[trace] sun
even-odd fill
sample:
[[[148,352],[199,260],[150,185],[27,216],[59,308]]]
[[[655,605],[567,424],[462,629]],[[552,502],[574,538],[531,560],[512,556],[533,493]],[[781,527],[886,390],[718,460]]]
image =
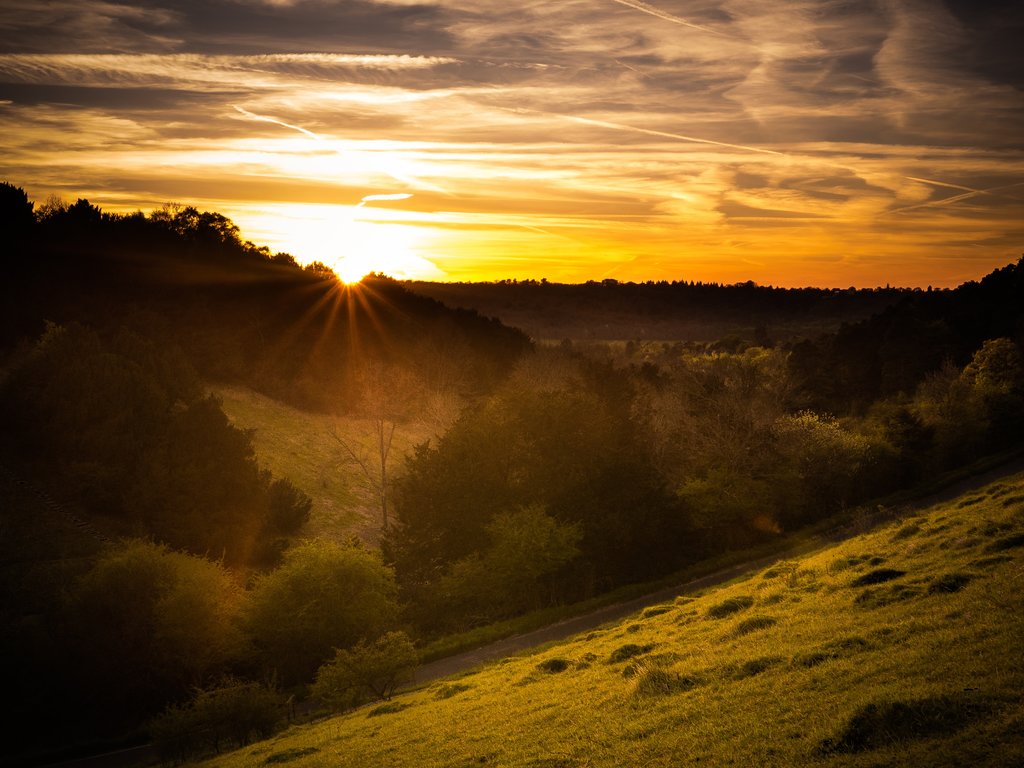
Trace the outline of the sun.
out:
[[[357,283],[364,277],[372,272],[385,271],[380,269],[373,263],[373,259],[367,255],[355,255],[351,256],[344,256],[334,261],[330,266],[341,281],[345,283]]]
[[[372,219],[363,218],[367,209],[350,209],[339,211],[339,206],[320,204],[278,204],[261,206],[259,210],[238,210],[230,212],[247,237],[270,246],[272,250],[290,253],[301,265],[319,261],[332,269],[341,281],[354,284],[370,273],[381,272],[397,279],[443,280],[447,275],[433,262],[419,254],[424,242],[425,229],[412,223],[385,220],[390,213],[374,210]]]

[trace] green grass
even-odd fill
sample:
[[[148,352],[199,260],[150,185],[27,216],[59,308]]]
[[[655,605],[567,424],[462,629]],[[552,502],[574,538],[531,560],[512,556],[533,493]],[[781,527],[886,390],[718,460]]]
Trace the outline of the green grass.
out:
[[[375,542],[379,536],[380,508],[375,495],[358,468],[348,460],[344,451],[333,435],[337,434],[352,445],[372,452],[372,424],[368,420],[351,417],[338,417],[299,410],[243,387],[216,386],[213,391],[222,400],[224,412],[238,428],[254,430],[254,444],[260,465],[272,471],[275,476],[287,478],[314,500],[310,520],[301,535],[342,541],[354,534],[369,542]],[[401,469],[403,456],[416,444],[431,436],[432,431],[421,423],[399,424],[395,432],[391,464],[393,474]]]
[[[971,493],[969,506],[953,500],[835,546],[789,561],[783,575],[777,566],[652,615],[637,614],[607,628],[526,654],[496,662],[469,674],[397,696],[390,704],[292,728],[271,740],[209,761],[210,768],[244,768],[288,760],[296,768],[339,768],[343,766],[678,766],[682,765],[831,766],[999,766],[1024,764],[1024,547],[1006,545],[1024,532],[1024,476],[1015,476]],[[851,584],[881,564],[904,575],[865,587]],[[736,612],[716,607],[742,605]]]

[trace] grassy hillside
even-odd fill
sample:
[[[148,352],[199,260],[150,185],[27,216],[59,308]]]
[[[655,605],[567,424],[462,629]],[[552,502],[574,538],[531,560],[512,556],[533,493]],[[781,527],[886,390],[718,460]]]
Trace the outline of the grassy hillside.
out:
[[[380,528],[380,511],[378,503],[359,468],[349,460],[334,434],[358,449],[372,451],[372,424],[367,420],[350,417],[338,417],[301,410],[243,387],[214,387],[215,394],[222,400],[223,410],[238,428],[254,430],[254,443],[259,463],[277,476],[287,478],[314,500],[309,523],[302,530],[303,535],[344,540],[354,533],[367,541],[375,541]],[[431,427],[419,423],[403,423],[396,428],[391,463],[392,471],[399,471],[404,453],[433,434]]]
[[[779,564],[700,597],[683,596],[617,624],[525,656],[507,659],[460,678],[441,681],[374,707],[290,730],[276,738],[211,761],[216,768],[237,768],[287,763],[299,768],[351,766],[599,766],[756,765],[761,766],[1024,765],[1024,475],[1019,475],[800,560]]]

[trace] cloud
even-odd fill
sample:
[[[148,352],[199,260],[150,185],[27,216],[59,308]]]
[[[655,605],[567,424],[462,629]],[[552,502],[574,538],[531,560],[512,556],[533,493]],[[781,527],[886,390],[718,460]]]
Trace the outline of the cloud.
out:
[[[474,259],[525,272],[531,260],[548,253],[558,275],[586,279],[589,259],[623,279],[644,278],[644,269],[678,270],[672,275],[780,282],[770,270],[794,270],[813,257],[816,271],[832,263],[838,284],[876,280],[886,262],[922,274],[946,238],[966,261],[970,241],[996,266],[1020,252],[1006,245],[1020,229],[1024,120],[1016,48],[1024,24],[1016,3],[967,4],[965,0],[850,3],[845,0],[696,0],[684,4],[674,0],[500,0],[202,0],[97,0],[0,0],[0,129],[6,138],[0,173],[39,193],[77,189],[122,206],[195,195],[226,211],[317,202],[352,209],[382,189],[416,196],[378,209],[428,236],[416,252],[451,275],[466,276]]]

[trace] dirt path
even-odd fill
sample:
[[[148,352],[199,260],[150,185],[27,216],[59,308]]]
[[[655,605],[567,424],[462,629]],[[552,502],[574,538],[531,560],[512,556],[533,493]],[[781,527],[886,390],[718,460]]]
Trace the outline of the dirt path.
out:
[[[515,635],[469,651],[424,664],[416,671],[416,686],[436,679],[467,672],[487,662],[502,658],[555,641],[567,639],[575,635],[627,617],[654,605],[670,601],[679,596],[693,594],[763,568],[775,562],[807,554],[858,535],[875,525],[951,499],[1004,477],[1024,471],[1024,454],[989,471],[957,481],[934,493],[890,510],[882,510],[856,525],[837,528],[809,539],[795,547],[720,570],[702,577],[656,591],[640,597],[555,623],[526,633]]]
[[[468,672],[485,663],[570,637],[637,613],[645,608],[672,600],[677,596],[693,594],[709,587],[720,585],[779,561],[810,553],[865,532],[871,526],[953,498],[1002,478],[1024,471],[1024,455],[1020,455],[989,471],[957,481],[937,492],[863,520],[857,525],[838,528],[807,540],[792,548],[741,563],[677,585],[661,589],[631,600],[609,606],[528,632],[503,639],[479,648],[424,664],[417,670],[415,688],[440,678]],[[64,768],[131,768],[154,763],[156,756],[151,744],[59,763]]]

